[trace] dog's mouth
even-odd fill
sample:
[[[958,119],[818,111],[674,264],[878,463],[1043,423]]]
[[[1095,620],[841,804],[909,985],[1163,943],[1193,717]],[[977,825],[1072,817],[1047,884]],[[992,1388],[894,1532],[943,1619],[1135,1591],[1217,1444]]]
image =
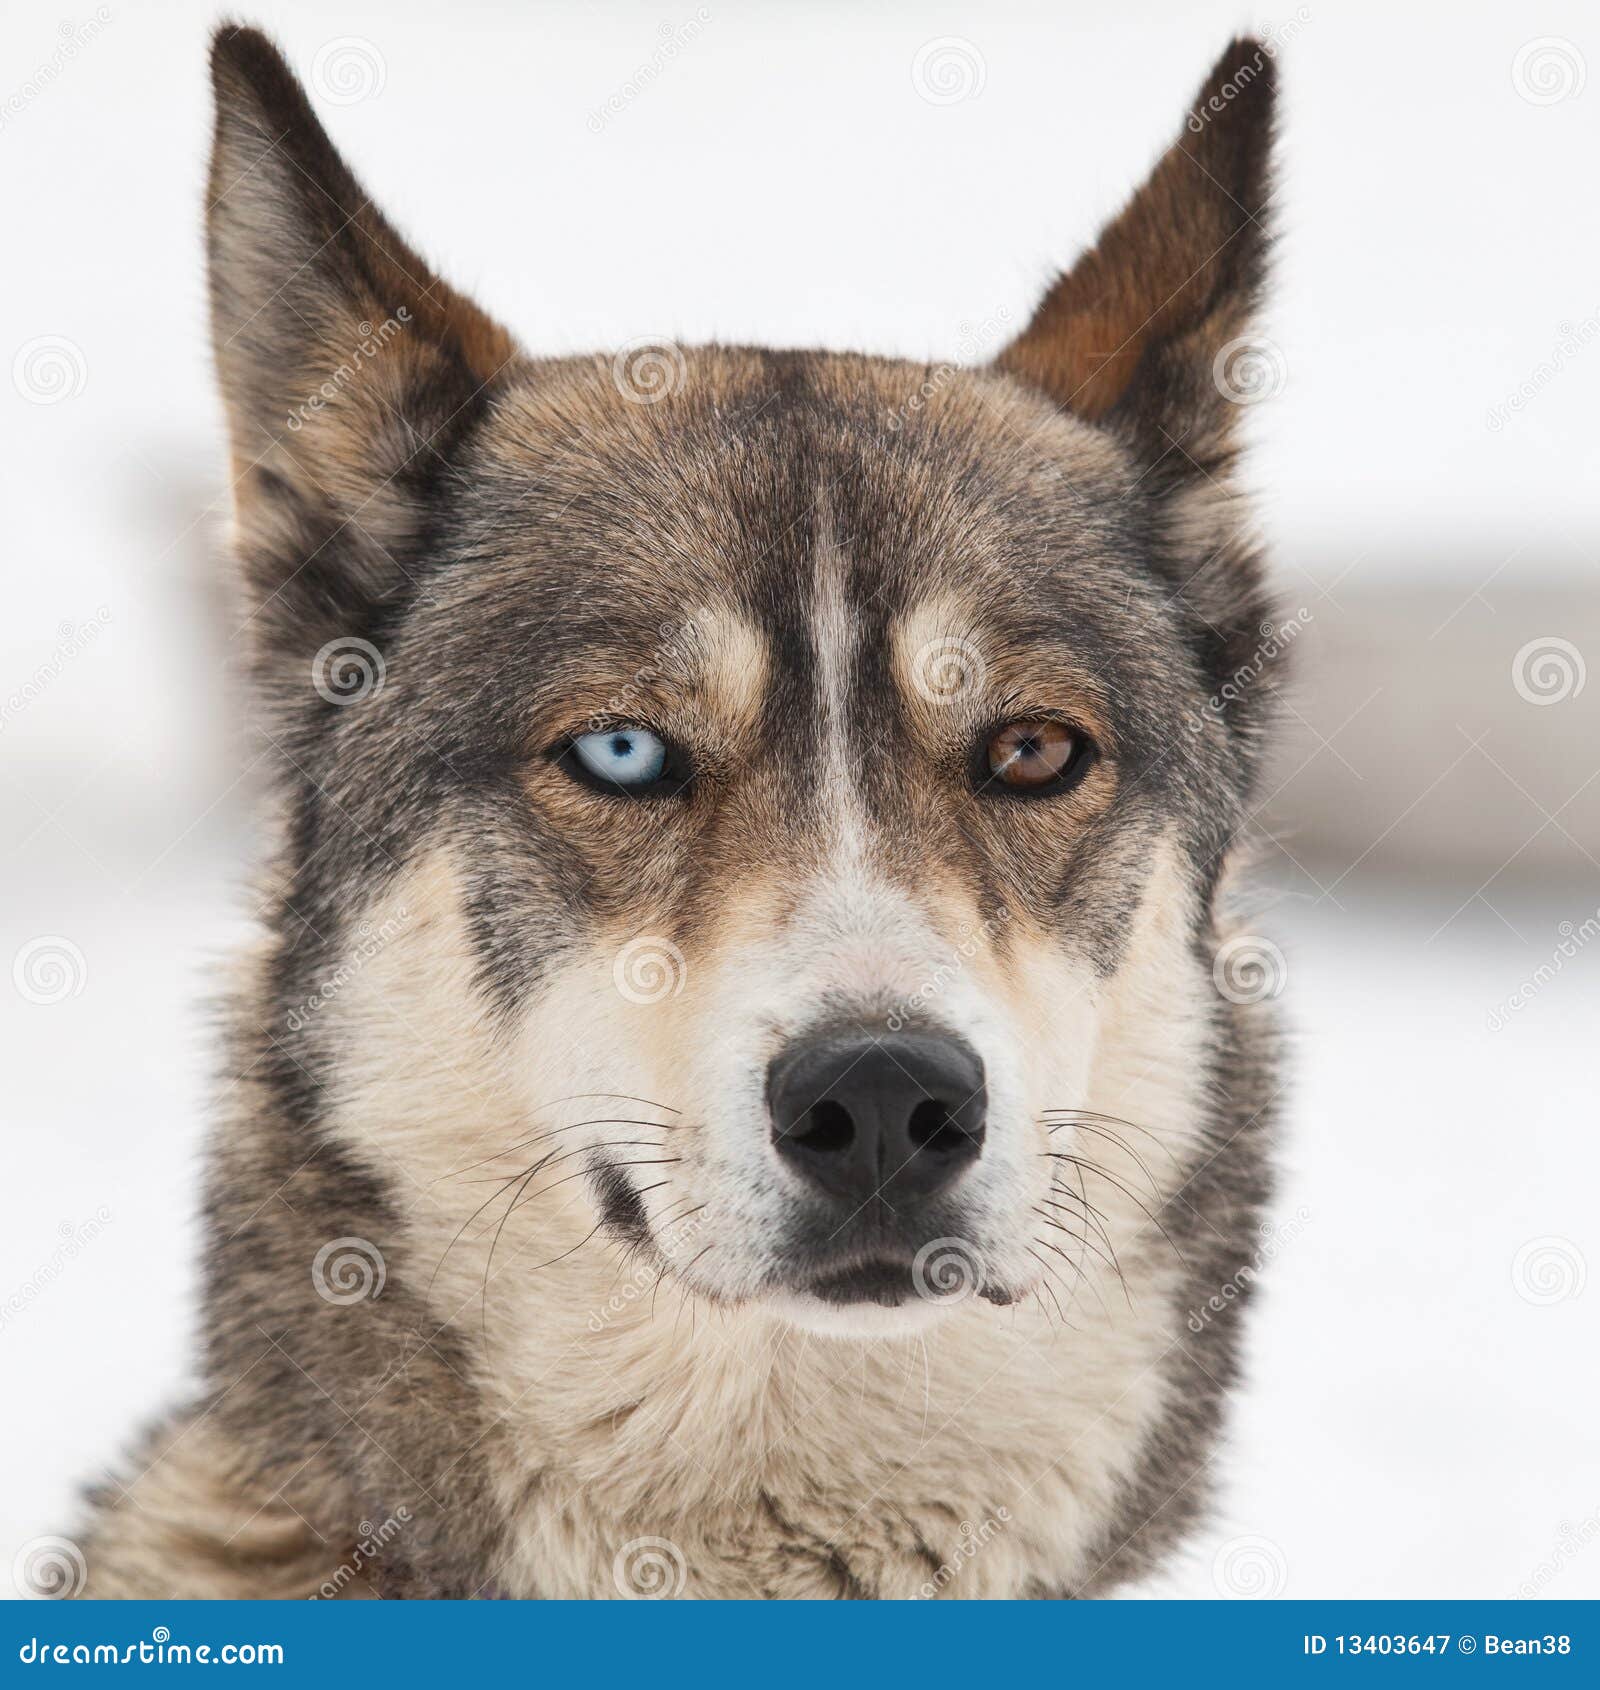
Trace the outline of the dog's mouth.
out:
[[[770,1300],[793,1324],[808,1332],[866,1339],[902,1336],[917,1332],[976,1298],[1001,1307],[1017,1301],[1020,1294],[962,1262],[955,1273],[947,1271],[949,1264],[926,1246],[915,1254],[873,1252],[788,1270],[775,1283]]]
[[[910,1240],[886,1235],[882,1224],[872,1226],[870,1238],[796,1241],[788,1260],[767,1278],[765,1291],[785,1302],[794,1299],[842,1312],[884,1310],[929,1313],[976,1298],[1003,1308],[1017,1301],[1025,1292],[999,1282],[987,1269],[977,1248],[959,1236],[940,1236],[913,1248]],[[602,1163],[590,1168],[602,1224],[620,1244],[652,1254],[666,1271],[681,1263],[687,1250],[691,1267],[705,1251],[694,1249],[695,1218],[704,1204],[668,1229],[679,1236],[659,1239],[652,1230],[640,1194],[618,1166]],[[740,1301],[722,1296],[694,1275],[688,1281],[692,1289],[715,1300]]]
[[[987,1274],[974,1253],[957,1239],[939,1239],[912,1254],[882,1251],[846,1257],[803,1270],[789,1279],[785,1288],[839,1309],[860,1308],[902,1309],[910,1305],[927,1305],[930,1309],[978,1298],[1001,1307],[1016,1301],[1017,1293]]]
[[[821,1301],[838,1306],[870,1304],[886,1308],[898,1308],[919,1293],[912,1260],[877,1258],[824,1270],[804,1281],[801,1288]]]

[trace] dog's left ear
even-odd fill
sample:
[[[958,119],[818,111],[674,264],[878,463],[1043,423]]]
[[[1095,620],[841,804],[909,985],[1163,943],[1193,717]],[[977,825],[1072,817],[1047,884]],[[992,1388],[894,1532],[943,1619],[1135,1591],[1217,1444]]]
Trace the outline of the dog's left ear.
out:
[[[1181,132],[1124,210],[1103,230],[1094,246],[1053,286],[1028,327],[996,360],[998,367],[1042,390],[1062,407],[1121,435],[1150,467],[1147,485],[1157,489],[1219,472],[1229,457],[1240,394],[1229,358],[1247,328],[1264,268],[1275,67],[1268,49],[1256,40],[1233,41],[1204,83]]]
[[[425,533],[430,492],[444,480],[452,447],[483,413],[516,349],[509,335],[481,310],[442,281],[378,211],[326,136],[297,80],[271,41],[253,29],[225,24],[214,37],[212,63],[216,108],[207,217],[213,343],[232,444],[238,546],[258,649],[269,661],[354,629],[385,599],[404,590]]]

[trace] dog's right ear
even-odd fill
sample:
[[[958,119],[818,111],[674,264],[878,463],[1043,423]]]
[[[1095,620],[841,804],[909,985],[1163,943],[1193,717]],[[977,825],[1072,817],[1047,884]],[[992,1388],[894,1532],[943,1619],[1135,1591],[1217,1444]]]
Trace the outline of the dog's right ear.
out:
[[[1053,285],[1028,327],[996,360],[998,367],[1044,392],[1062,408],[1119,434],[1147,461],[1147,488],[1177,487],[1224,475],[1233,452],[1238,395],[1229,390],[1222,365],[1249,325],[1265,266],[1276,67],[1268,45],[1244,37],[1230,44],[1199,91],[1186,123],[1143,185],[1077,263]]]
[[[283,57],[261,32],[229,25],[214,36],[212,66],[216,108],[207,219],[212,334],[230,432],[239,546],[256,634],[269,650],[313,649],[325,639],[353,631],[380,601],[403,588],[428,501],[454,444],[478,417],[516,348],[504,330],[436,276],[375,208],[331,144]]]

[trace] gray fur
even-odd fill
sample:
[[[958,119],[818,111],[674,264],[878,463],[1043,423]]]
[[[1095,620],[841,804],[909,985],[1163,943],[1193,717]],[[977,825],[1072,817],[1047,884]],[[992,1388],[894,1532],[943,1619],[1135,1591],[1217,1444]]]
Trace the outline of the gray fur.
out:
[[[627,1595],[638,1540],[662,1539],[673,1586],[698,1595],[1096,1595],[1150,1566],[1193,1520],[1237,1359],[1239,1303],[1191,1320],[1253,1258],[1276,1088],[1269,1005],[1217,989],[1228,884],[1258,782],[1271,686],[1238,687],[1271,606],[1231,480],[1231,413],[1210,361],[1247,322],[1263,264],[1270,74],[1211,111],[1250,42],[1230,47],[1157,175],[991,371],[946,372],[851,355],[664,349],[661,393],[608,357],[536,361],[434,276],[368,204],[262,36],[219,34],[210,271],[259,699],[281,779],[263,940],[232,992],[228,1076],[208,1157],[204,1400],[178,1412],[92,1502],[89,1594]],[[759,1079],[780,1040],[842,1013],[870,1023],[915,1014],[979,1043],[990,1068],[991,1123],[979,1169],[926,1228],[972,1250],[984,1293],[923,1323],[854,1330],[806,1303],[793,1267],[817,1221],[770,1157]],[[661,803],[598,798],[565,779],[550,754],[594,714],[655,724],[695,752],[693,787]],[[1101,752],[1079,788],[1046,802],[973,789],[968,753],[1000,719],[1066,710]],[[684,979],[643,1005],[607,978],[642,935]],[[974,671],[947,696],[916,681],[930,648],[953,642]],[[403,327],[302,414],[367,323]],[[381,1291],[329,1287],[328,1251],[355,1240]],[[343,698],[328,647],[343,644],[383,677]],[[1114,332],[1133,355],[1084,360],[1088,334]],[[367,1557],[360,1522],[400,1521]]]

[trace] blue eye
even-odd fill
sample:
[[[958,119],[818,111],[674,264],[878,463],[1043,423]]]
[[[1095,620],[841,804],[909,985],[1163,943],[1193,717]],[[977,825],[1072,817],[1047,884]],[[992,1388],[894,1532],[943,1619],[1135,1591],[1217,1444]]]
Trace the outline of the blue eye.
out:
[[[571,756],[582,771],[607,786],[637,790],[655,785],[667,773],[668,747],[660,737],[644,727],[628,724],[578,736],[570,742]]]

